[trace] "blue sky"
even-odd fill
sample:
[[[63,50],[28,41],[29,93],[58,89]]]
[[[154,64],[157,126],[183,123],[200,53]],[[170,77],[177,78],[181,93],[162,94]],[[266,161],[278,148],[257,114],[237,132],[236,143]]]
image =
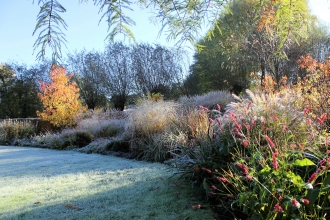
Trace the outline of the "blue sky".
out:
[[[36,24],[36,18],[39,11],[38,0],[32,4],[33,0],[2,0],[0,6],[0,62],[17,62],[32,65],[36,63],[35,58],[38,51],[33,55],[33,45],[38,35],[32,36],[33,31]],[[67,10],[63,17],[68,26],[68,30],[64,32],[66,35],[68,49],[63,50],[63,56],[68,52],[73,52],[85,48],[88,50],[103,50],[105,43],[105,38],[107,35],[107,25],[105,19],[98,25],[99,20],[101,16],[98,12],[98,8],[94,6],[92,1],[80,4],[78,0],[58,0]],[[167,42],[165,34],[158,38],[158,34],[160,27],[151,23],[149,19],[151,15],[147,9],[140,10],[138,6],[134,6],[134,11],[130,15],[136,23],[136,26],[131,28],[138,42],[151,43],[158,43],[165,46],[174,46],[174,42]],[[310,0],[310,5],[314,14],[318,14],[320,19],[326,21],[330,21],[330,0]],[[125,40],[126,44],[131,42],[122,36],[118,36],[115,40]],[[191,49],[190,53],[191,57],[193,53]]]
[[[31,0],[10,0],[2,1],[0,7],[0,62],[6,62],[17,61],[21,63],[31,64],[35,63],[35,59],[38,49],[33,56],[33,45],[38,35],[32,36],[36,23],[36,18],[39,11],[39,7],[36,0],[33,5]],[[92,1],[85,3],[81,3],[77,0],[63,1],[65,0],[58,0],[68,10],[62,16],[68,26],[67,31],[63,30],[66,35],[68,50],[63,50],[63,56],[68,52],[73,52],[85,48],[88,50],[103,50],[105,45],[105,39],[107,35],[107,24],[105,19],[98,24],[102,14],[98,14],[99,8],[93,5]],[[167,42],[165,36],[158,37],[158,32],[160,27],[153,24],[149,21],[150,13],[147,9],[142,10],[137,6],[134,5],[134,12],[129,13],[137,25],[131,28],[136,38],[138,43],[158,43],[167,46],[173,46],[175,42]],[[128,38],[124,39],[123,35],[119,35],[114,39],[119,40],[125,40],[126,43],[132,43]]]

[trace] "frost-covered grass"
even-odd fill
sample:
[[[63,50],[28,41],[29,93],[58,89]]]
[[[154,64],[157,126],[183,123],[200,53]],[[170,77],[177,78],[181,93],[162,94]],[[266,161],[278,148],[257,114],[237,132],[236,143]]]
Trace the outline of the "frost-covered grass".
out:
[[[217,91],[212,91],[206,94],[201,95],[197,95],[190,97],[184,96],[180,97],[179,102],[180,103],[185,106],[190,106],[194,107],[203,106],[212,109],[217,109],[217,105],[218,103],[221,107],[225,107],[228,104],[233,101],[233,98],[230,92],[221,90]]]
[[[149,163],[108,156],[92,154],[85,154],[72,151],[57,151],[53,150],[21,147],[8,147],[0,146],[0,219],[122,219],[212,219],[210,210],[206,209],[193,210],[191,206],[199,204],[186,187],[177,180],[177,176],[173,176],[173,170],[164,165],[156,163]]]

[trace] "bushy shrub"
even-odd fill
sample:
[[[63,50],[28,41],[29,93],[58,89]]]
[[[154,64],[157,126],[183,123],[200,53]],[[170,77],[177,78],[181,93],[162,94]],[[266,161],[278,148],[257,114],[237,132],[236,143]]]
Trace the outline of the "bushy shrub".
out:
[[[320,219],[325,215],[330,204],[328,198],[330,191],[329,187],[330,179],[327,170],[330,166],[330,160],[327,155],[328,145],[328,139],[315,132],[314,124],[303,113],[293,107],[295,97],[290,97],[283,94],[254,94],[248,91],[250,99],[242,99],[229,105],[224,115],[218,118],[206,119],[214,128],[213,134],[208,134],[189,148],[181,148],[181,152],[176,155],[179,160],[178,166],[183,170],[190,181],[199,184],[210,201],[220,213],[230,209],[233,218],[270,219]]]
[[[1,122],[0,123],[0,143],[3,144],[10,144],[16,139],[30,138],[32,136],[36,134],[36,126],[31,123],[27,121],[6,120],[5,120]]]
[[[324,129],[330,131],[330,89],[329,85],[330,81],[330,58],[324,63],[318,62],[309,55],[306,56],[302,56],[298,61],[299,67],[307,73],[305,77],[301,80],[298,83],[294,88],[296,93],[300,94],[300,98],[298,104],[302,108],[308,108],[308,115],[315,119],[322,120],[326,123],[321,123],[325,126],[320,126],[319,129],[320,130]]]

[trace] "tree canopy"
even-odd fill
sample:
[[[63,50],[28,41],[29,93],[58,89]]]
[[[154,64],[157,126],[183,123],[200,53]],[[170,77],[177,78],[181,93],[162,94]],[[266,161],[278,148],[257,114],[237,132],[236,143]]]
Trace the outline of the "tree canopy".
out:
[[[286,36],[281,36],[287,28],[286,20],[290,18],[284,16],[277,16],[278,13],[281,15],[283,12],[278,12],[278,7],[281,5],[273,5],[274,20],[269,21],[265,21],[264,13],[260,13],[260,6],[258,0],[235,0],[228,5],[229,11],[222,11],[217,23],[221,27],[221,31],[214,32],[211,39],[206,35],[199,43],[203,50],[194,55],[195,62],[191,67],[191,71],[189,76],[186,80],[185,84],[190,94],[203,93],[213,90],[223,89],[226,90],[232,89],[237,84],[246,89],[252,80],[251,73],[261,73],[261,83],[266,74],[271,75],[278,84],[284,76],[289,77],[293,81],[298,71],[296,61],[301,55],[308,54],[312,54],[320,58],[325,57],[328,40],[328,34],[325,28],[318,24],[316,17],[312,16],[309,10],[308,5],[306,0],[295,0],[292,9],[291,16],[296,19],[292,28],[298,35],[290,34]],[[280,4],[288,4],[289,1],[282,0]]]
[[[108,23],[108,37],[111,41],[119,34],[123,34],[134,40],[134,34],[129,28],[135,25],[134,19],[128,16],[133,4],[138,4],[146,8],[152,8],[154,13],[153,18],[156,21],[161,23],[162,27],[159,33],[165,33],[168,40],[177,40],[177,44],[180,45],[184,42],[189,41],[194,45],[200,37],[205,24],[210,30],[207,37],[212,37],[215,30],[221,30],[221,24],[217,23],[221,11],[228,9],[228,4],[234,0],[208,0],[204,1],[186,0],[171,0],[167,1],[149,0],[138,0],[134,1],[126,0],[115,0],[111,1],[103,0],[93,0],[94,5],[98,6],[101,16],[100,21],[105,18]],[[62,59],[61,49],[63,44],[64,46],[66,41],[63,29],[67,29],[67,25],[61,16],[66,10],[64,6],[58,0],[38,0],[38,4],[40,8],[35,29],[33,33],[39,33],[36,41],[34,45],[34,51],[38,48],[37,59],[44,59],[46,48],[49,46],[53,54],[53,60]],[[283,28],[280,33],[281,43],[283,45],[289,35],[296,37],[300,35],[300,28],[294,25],[298,19],[299,11],[296,7],[298,0],[260,0],[255,4],[260,10],[261,17],[260,19],[259,28],[269,30],[269,25],[277,22],[279,18],[286,18],[281,20]],[[89,0],[80,0],[81,3]]]
[[[110,99],[115,108],[123,110],[126,102],[128,101],[128,97],[134,94],[143,97],[147,96],[150,93],[161,93],[165,99],[173,98],[176,89],[177,91],[183,77],[183,51],[169,49],[158,45],[142,44],[129,46],[119,42],[107,44],[104,52],[87,52],[84,50],[73,54],[69,54],[68,65],[70,72],[74,73],[74,77],[80,89],[82,98],[84,99],[89,108],[105,107],[107,99]]]

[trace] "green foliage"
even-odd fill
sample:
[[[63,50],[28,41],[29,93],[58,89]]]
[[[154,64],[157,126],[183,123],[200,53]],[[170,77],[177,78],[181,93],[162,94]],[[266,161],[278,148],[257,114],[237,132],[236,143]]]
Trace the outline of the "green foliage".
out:
[[[258,66],[257,59],[251,55],[247,41],[250,35],[255,29],[256,24],[258,21],[254,18],[257,12],[252,1],[235,1],[228,4],[229,11],[223,10],[220,14],[216,25],[221,26],[221,32],[217,30],[217,28],[211,30],[212,36],[211,38],[209,32],[203,39],[199,41],[199,45],[203,46],[203,49],[194,55],[195,62],[191,67],[191,72],[185,83],[186,87],[193,92],[199,91],[196,94],[202,94],[214,90],[225,90],[229,91],[234,85],[238,85],[248,89],[250,73],[258,70]],[[198,87],[195,89],[189,89],[189,86]]]
[[[111,30],[107,37],[111,41],[113,41],[116,35],[121,34],[123,34],[133,40],[135,40],[134,36],[129,27],[135,25],[135,22],[129,17],[125,15],[125,11],[127,10],[132,11],[130,7],[131,2],[129,0],[115,1],[111,1],[98,0],[94,1],[95,6],[96,5],[100,5],[100,12],[105,11],[102,16],[100,20],[101,21],[105,17],[108,23],[108,31]]]
[[[37,93],[38,89],[36,77],[39,67],[28,68],[14,64],[6,65],[0,66],[0,118],[19,118],[36,117],[36,110],[40,110],[43,106],[37,97]]]
[[[319,55],[327,48],[327,35],[322,27],[310,13],[308,9],[308,5],[305,0],[271,1],[271,6],[262,1],[252,0],[241,0],[237,1],[232,1],[228,6],[231,11],[222,11],[216,25],[221,26],[221,31],[214,31],[211,39],[207,34],[199,43],[204,49],[194,55],[195,61],[191,67],[191,71],[185,82],[185,87],[190,95],[206,93],[212,90],[230,90],[235,85],[240,85],[245,89],[249,87],[253,74],[261,73],[261,77],[259,83],[264,80],[266,73],[272,76],[276,83],[279,83],[283,76],[286,76],[292,80],[296,79],[297,66],[296,61],[302,54],[311,53]],[[291,33],[287,34],[289,28]]]

